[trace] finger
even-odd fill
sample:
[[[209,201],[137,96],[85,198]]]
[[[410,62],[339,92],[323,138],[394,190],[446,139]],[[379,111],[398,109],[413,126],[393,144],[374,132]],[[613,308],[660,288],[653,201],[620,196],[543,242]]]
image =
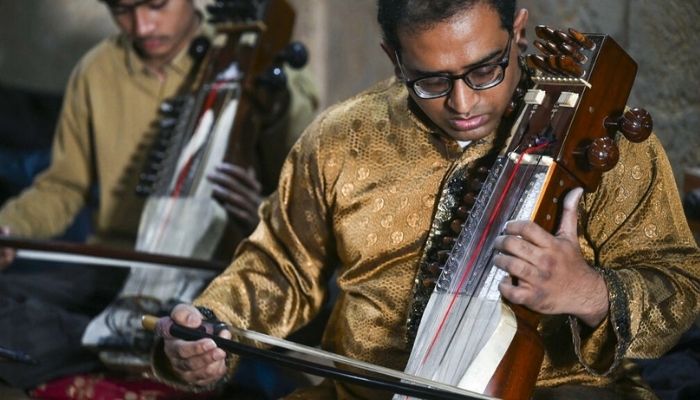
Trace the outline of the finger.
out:
[[[164,351],[169,358],[174,361],[176,365],[185,365],[189,363],[187,360],[203,356],[207,353],[217,349],[216,343],[211,338],[205,338],[195,341],[187,341],[179,339],[169,339],[165,341],[165,346]],[[187,370],[192,368],[183,368]]]
[[[260,193],[262,189],[260,184],[256,176],[254,169],[251,168],[247,170],[237,165],[227,163],[223,163],[217,166],[216,165],[214,172],[209,175],[210,180],[230,188],[238,186],[243,186],[248,191],[252,191],[256,193]]]
[[[565,196],[563,204],[563,210],[562,217],[557,236],[565,236],[572,239],[577,239],[577,219],[578,217],[577,212],[579,203],[583,193],[583,189],[579,187],[572,190]]]
[[[505,254],[498,254],[493,258],[494,265],[508,273],[512,278],[516,278],[520,281],[527,282],[534,280],[537,276],[539,271],[530,263],[518,258]]]
[[[218,363],[226,359],[226,353],[222,349],[215,347],[212,348],[207,342],[206,347],[210,350],[200,353],[195,353],[190,355],[175,357],[177,368],[182,371],[200,371],[208,368],[210,365]],[[181,351],[188,351],[184,349]],[[203,347],[199,347],[200,350]]]
[[[226,353],[221,349],[215,347],[205,353],[194,355],[190,357],[173,357],[172,367],[180,374],[188,377],[188,381],[192,381],[205,379],[209,379],[213,376],[215,372],[221,370],[221,366],[225,366],[226,360]]]
[[[0,248],[0,270],[1,270],[10,265],[15,258],[16,250],[12,248]],[[3,226],[0,229],[0,236],[10,236],[11,231],[9,227]]]
[[[195,371],[199,371],[207,369],[211,369],[211,365],[217,364],[221,364],[225,365],[225,361],[227,356],[226,351],[218,347],[214,341],[204,339],[197,342],[180,341],[172,358],[174,360],[178,370],[182,372]],[[218,333],[219,337],[226,339],[231,339],[231,332],[225,329]]]
[[[178,324],[192,328],[196,328],[200,326],[204,317],[201,314],[194,306],[187,304],[177,304],[173,309],[170,316],[173,321]]]
[[[8,265],[13,261],[16,255],[16,250],[12,248],[1,248],[0,251],[0,267]]]
[[[232,336],[231,332],[227,329],[223,329],[219,332],[218,336],[219,336],[225,339],[231,339],[232,337]]]
[[[515,220],[506,222],[504,229],[504,234],[509,235],[518,236],[538,247],[546,247],[550,245],[552,239],[552,235],[534,222],[525,220]]]
[[[526,305],[530,304],[530,292],[529,288],[521,285],[516,286],[512,282],[511,277],[505,277],[499,284],[499,290],[502,296],[513,304]]]
[[[523,260],[531,260],[537,256],[539,252],[537,247],[520,236],[510,235],[501,235],[496,238],[494,242],[494,248],[502,252],[506,253]]]
[[[185,380],[199,386],[206,386],[214,383],[223,378],[227,370],[225,362],[221,361],[210,365],[205,368],[196,371],[192,371],[182,374]]]
[[[228,204],[236,208],[242,209],[249,213],[256,213],[259,206],[262,201],[262,197],[257,194],[257,193],[244,190],[240,187],[231,189],[215,184],[213,188],[212,196],[217,200],[224,204]]]
[[[259,223],[259,219],[257,214],[250,213],[246,213],[239,209],[231,208],[230,206],[224,205],[224,207],[229,216],[231,222],[235,224],[240,229],[242,234],[246,236],[251,234],[256,227]]]
[[[230,213],[237,219],[257,224],[258,218],[257,212],[259,207],[262,202],[262,198],[251,193],[241,194],[227,191],[221,187],[215,186],[213,188],[212,197]]]
[[[259,221],[257,210],[262,201],[260,198],[256,201],[243,201],[241,197],[233,194],[219,192],[215,186],[215,190],[212,194],[213,198],[225,209],[234,220],[246,227],[251,228],[257,225]]]

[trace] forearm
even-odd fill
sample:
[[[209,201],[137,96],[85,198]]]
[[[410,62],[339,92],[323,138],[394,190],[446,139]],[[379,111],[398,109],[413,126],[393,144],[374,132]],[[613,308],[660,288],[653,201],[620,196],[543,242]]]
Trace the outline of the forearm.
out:
[[[0,226],[6,226],[10,227],[12,235],[25,237],[40,238],[50,238],[62,234],[72,221],[85,203],[83,195],[78,191],[63,188],[58,184],[43,182],[28,189],[16,198],[9,200],[0,211]]]

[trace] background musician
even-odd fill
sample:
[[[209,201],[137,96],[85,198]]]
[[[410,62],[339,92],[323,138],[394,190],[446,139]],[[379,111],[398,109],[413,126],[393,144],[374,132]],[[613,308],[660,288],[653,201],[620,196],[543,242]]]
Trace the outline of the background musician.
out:
[[[161,102],[177,94],[194,62],[188,54],[189,41],[208,30],[202,16],[191,0],[105,0],[106,5],[121,33],[101,42],[86,54],[75,68],[68,84],[53,144],[51,166],[37,178],[32,186],[6,203],[0,211],[0,222],[3,234],[35,238],[49,238],[61,233],[95,194],[97,200],[91,242],[133,249],[143,200],[134,193],[140,169],[155,133],[153,128]],[[39,365],[26,366],[0,362],[0,379],[15,387],[30,388],[57,376],[96,369],[100,365],[93,354],[80,347],[81,336],[88,322],[108,304],[118,292],[128,270],[33,266],[29,268],[9,268],[0,275],[0,345],[27,351],[40,361]],[[288,95],[278,114],[269,116],[271,122],[260,134],[270,144],[261,150],[270,162],[256,172],[223,162],[209,178],[215,185],[214,196],[229,213],[230,219],[250,231],[257,222],[256,210],[262,196],[274,190],[260,177],[277,175],[283,156],[313,115],[317,100],[314,87],[305,73],[288,71]],[[15,256],[12,250],[2,249],[1,268],[8,267]]]
[[[402,371],[411,350],[406,341],[406,322],[421,255],[449,172],[498,152],[499,125],[523,72],[518,64],[518,46],[529,15],[526,10],[516,10],[515,1],[415,1],[379,0],[378,20],[383,30],[383,47],[394,66],[397,76],[327,110],[312,124],[292,150],[284,166],[277,193],[262,204],[262,222],[238,250],[233,262],[191,306],[177,305],[171,316],[179,324],[194,327],[211,314],[224,323],[285,337],[309,321],[321,306],[326,280],[336,265],[340,292],[324,336],[324,348],[343,355]],[[686,224],[669,164],[656,136],[639,145],[620,141],[620,163],[605,175],[597,192],[584,194],[576,189],[567,196],[559,229],[554,236],[530,222],[512,222],[497,243],[497,265],[519,280],[518,287],[507,277],[500,286],[501,296],[545,315],[539,328],[545,343],[545,360],[539,374],[536,398],[655,398],[629,365],[628,358],[654,358],[667,351],[696,318],[698,310],[700,254]],[[163,379],[197,388],[215,385],[234,369],[222,350],[207,338],[193,343],[168,338],[155,368]],[[388,395],[325,380],[320,386],[300,391],[289,398],[385,399]],[[449,74],[449,80],[433,79]],[[264,288],[264,296],[253,292]]]

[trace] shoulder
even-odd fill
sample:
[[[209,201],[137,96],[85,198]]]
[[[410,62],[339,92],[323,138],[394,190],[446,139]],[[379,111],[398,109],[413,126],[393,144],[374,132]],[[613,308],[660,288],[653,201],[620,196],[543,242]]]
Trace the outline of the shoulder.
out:
[[[390,79],[378,83],[366,90],[346,100],[331,106],[315,118],[292,148],[290,155],[294,162],[309,165],[315,165],[319,172],[318,176],[324,176],[328,182],[333,182],[348,166],[366,162],[382,162],[387,161],[378,155],[383,151],[390,152],[401,151],[397,142],[419,143],[420,138],[401,140],[397,140],[399,136],[421,135],[410,117],[408,106],[408,95],[405,87],[394,79]]]
[[[358,94],[348,99],[331,106],[321,113],[310,126],[308,130],[308,135],[320,139],[328,139],[348,136],[351,132],[354,136],[372,132],[369,126],[380,124],[391,124],[397,115],[404,117],[408,114],[407,101],[407,93],[401,84],[392,78],[378,83]]]
[[[647,175],[648,179],[653,177],[653,173],[661,168],[665,168],[669,167],[666,154],[662,144],[656,135],[652,133],[644,142],[636,143],[627,140],[622,134],[618,134],[618,138],[617,142],[620,153],[619,167],[614,168],[618,174],[622,174],[630,176],[637,179],[642,175]]]
[[[71,81],[75,82],[77,80],[84,81],[94,79],[103,79],[106,73],[113,73],[114,66],[118,64],[121,60],[123,65],[126,54],[126,49],[124,41],[120,35],[115,35],[104,39],[83,55],[74,68],[71,77]]]
[[[596,192],[590,194],[590,200],[596,199],[591,204],[596,203],[607,204],[607,207],[614,209],[618,208],[626,214],[652,193],[659,190],[671,191],[675,186],[672,170],[663,147],[657,136],[653,134],[645,141],[638,143],[631,142],[618,132],[616,139],[620,155],[619,161],[613,169],[607,172],[603,173],[600,186]]]

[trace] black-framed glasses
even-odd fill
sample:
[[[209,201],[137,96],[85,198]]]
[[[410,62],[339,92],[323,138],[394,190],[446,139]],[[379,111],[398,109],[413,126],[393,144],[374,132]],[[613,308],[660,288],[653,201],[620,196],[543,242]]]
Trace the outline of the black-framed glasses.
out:
[[[505,50],[501,57],[500,61],[484,63],[473,67],[461,74],[455,75],[443,73],[423,76],[410,80],[405,78],[407,75],[400,59],[399,53],[396,51],[396,56],[399,67],[404,77],[405,84],[419,97],[423,99],[432,99],[448,95],[453,90],[455,80],[462,79],[472,90],[483,90],[491,88],[501,83],[505,76],[505,70],[509,64],[511,44],[513,36],[510,32],[507,45]]]
[[[120,15],[124,15],[128,13],[132,13],[137,8],[141,6],[145,6],[152,10],[157,10],[163,8],[170,0],[137,0],[130,4],[121,4],[119,0],[105,0],[112,14],[119,16]]]

